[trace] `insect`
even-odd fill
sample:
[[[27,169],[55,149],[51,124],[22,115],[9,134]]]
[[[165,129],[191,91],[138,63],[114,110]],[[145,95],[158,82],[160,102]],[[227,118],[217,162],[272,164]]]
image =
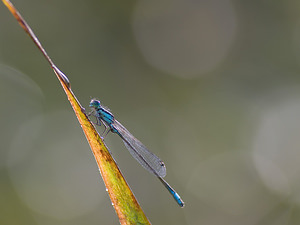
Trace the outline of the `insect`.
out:
[[[132,156],[147,170],[158,178],[171,194],[180,207],[184,207],[184,203],[176,191],[162,178],[166,176],[166,168],[164,162],[158,157],[147,149],[148,148],[144,145],[129,132],[119,121],[115,119],[113,114],[109,110],[102,106],[99,100],[92,99],[89,106],[92,110],[90,114],[96,117],[97,121],[97,125],[103,124],[105,127],[103,134],[105,137],[109,131],[110,131],[119,135]]]

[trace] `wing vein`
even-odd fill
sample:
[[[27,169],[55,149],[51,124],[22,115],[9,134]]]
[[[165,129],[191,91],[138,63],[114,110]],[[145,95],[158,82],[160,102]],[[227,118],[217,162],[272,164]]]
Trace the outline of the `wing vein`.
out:
[[[147,149],[145,145],[144,145],[129,132],[121,123],[116,120],[114,120],[112,126],[116,129],[118,134],[122,139],[126,147],[129,151],[132,156],[147,170],[155,175],[159,177],[165,177],[166,175],[166,168],[162,160],[154,154]]]

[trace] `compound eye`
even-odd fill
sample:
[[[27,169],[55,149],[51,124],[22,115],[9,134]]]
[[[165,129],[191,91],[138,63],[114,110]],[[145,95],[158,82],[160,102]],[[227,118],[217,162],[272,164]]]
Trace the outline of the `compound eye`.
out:
[[[92,99],[89,106],[92,107],[99,107],[101,105],[99,100],[93,99]]]

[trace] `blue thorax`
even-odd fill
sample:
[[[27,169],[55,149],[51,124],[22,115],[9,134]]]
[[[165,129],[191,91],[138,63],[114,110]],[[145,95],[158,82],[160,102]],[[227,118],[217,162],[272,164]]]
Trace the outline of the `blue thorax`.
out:
[[[96,116],[97,117],[99,124],[102,120],[108,126],[109,126],[112,132],[114,133],[118,133],[116,129],[115,129],[113,125],[114,121],[114,116],[109,110],[104,108],[101,104],[99,100],[92,99],[90,103],[90,107],[94,108],[94,109],[96,113],[95,117]]]

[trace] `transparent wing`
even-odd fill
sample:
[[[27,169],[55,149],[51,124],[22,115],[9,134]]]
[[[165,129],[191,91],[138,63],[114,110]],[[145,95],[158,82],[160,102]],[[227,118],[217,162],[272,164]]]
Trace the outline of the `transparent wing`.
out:
[[[112,125],[116,130],[117,130],[119,135],[122,139],[126,147],[129,151],[132,156],[147,170],[155,175],[159,177],[165,177],[166,175],[166,168],[162,160],[159,159],[156,155],[151,152],[137,139],[119,122],[115,119]]]

